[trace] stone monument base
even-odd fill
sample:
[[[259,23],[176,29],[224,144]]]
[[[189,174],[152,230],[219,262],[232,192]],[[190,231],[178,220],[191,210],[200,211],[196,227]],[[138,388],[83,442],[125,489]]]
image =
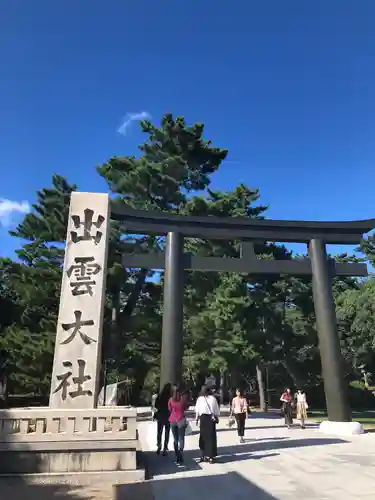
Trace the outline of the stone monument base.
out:
[[[319,431],[326,434],[344,437],[347,436],[360,435],[364,433],[364,429],[362,425],[358,422],[343,422],[323,421],[319,427]]]
[[[114,485],[118,485],[142,482],[145,480],[145,471],[141,469],[128,471],[78,472],[47,473],[19,474],[4,474],[0,473],[0,491],[2,491],[3,485],[8,485],[17,484],[19,480],[29,486],[35,485],[38,486],[56,485],[77,486]]]
[[[69,478],[74,480],[74,484],[80,484],[101,474],[108,476],[113,472],[114,478],[137,481],[144,479],[144,471],[137,469],[136,451],[137,447],[136,409],[117,407],[109,407],[100,409],[80,410],[26,409],[0,410],[0,476],[29,475],[30,482],[37,481],[36,477],[45,476],[59,480]]]

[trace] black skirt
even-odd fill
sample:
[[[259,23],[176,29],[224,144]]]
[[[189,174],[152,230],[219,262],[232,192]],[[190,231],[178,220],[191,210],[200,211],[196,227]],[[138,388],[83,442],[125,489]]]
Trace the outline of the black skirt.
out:
[[[204,414],[200,416],[200,429],[199,446],[201,453],[203,457],[211,458],[215,458],[217,455],[217,446],[216,423],[212,420],[212,416]]]

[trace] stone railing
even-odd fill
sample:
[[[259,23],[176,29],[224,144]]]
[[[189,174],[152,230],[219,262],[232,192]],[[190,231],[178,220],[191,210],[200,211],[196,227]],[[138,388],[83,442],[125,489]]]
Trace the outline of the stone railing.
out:
[[[48,408],[18,409],[0,410],[0,443],[26,443],[49,441],[64,441],[133,440],[137,440],[136,419],[136,409],[116,407],[110,407],[87,410],[57,410]]]

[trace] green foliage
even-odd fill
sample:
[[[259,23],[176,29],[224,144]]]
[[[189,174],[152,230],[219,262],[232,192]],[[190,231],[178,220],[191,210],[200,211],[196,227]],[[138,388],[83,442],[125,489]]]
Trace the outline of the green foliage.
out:
[[[111,191],[120,195],[123,201],[137,208],[170,211],[178,210],[187,200],[187,194],[193,191],[204,191],[210,183],[210,175],[216,171],[227,155],[227,151],[212,147],[211,142],[203,139],[204,125],[199,123],[188,127],[183,117],[173,118],[172,114],[166,114],[161,121],[159,129],[147,121],[141,121],[142,131],[148,135],[147,141],[139,147],[142,154],[140,158],[130,157],[113,157],[97,169],[100,175],[105,178]]]
[[[267,366],[272,383],[281,385],[305,385],[320,398],[322,394],[321,372],[310,278],[268,277],[213,272],[205,273],[185,272],[184,361],[184,381],[196,386],[210,371],[235,383],[243,383],[255,375],[255,366]],[[51,187],[39,190],[33,210],[11,234],[21,242],[17,260],[0,259],[0,369],[10,376],[10,389],[14,392],[35,392],[44,396],[48,394],[56,328],[70,195],[77,188],[61,176],[53,175]],[[260,190],[241,184],[231,191],[217,191],[210,188],[212,178],[227,155],[227,150],[215,147],[204,136],[204,124],[187,125],[184,118],[166,114],[158,127],[145,120],[140,125],[147,139],[139,146],[140,156],[112,157],[96,170],[107,183],[114,204],[126,204],[144,210],[167,211],[182,214],[231,217],[264,218],[268,206],[259,203]],[[138,402],[142,388],[147,399],[158,385],[161,337],[163,273],[159,279],[150,269],[132,270],[123,266],[123,258],[129,253],[164,249],[164,238],[128,234],[120,222],[112,222],[109,247],[105,305],[103,355],[108,365],[110,382],[127,378],[133,381],[133,402]],[[334,279],[333,290],[337,306],[338,325],[348,379],[369,385],[375,374],[375,280]],[[240,242],[185,238],[185,250],[201,256],[240,257]],[[293,259],[307,257],[295,255],[282,245],[256,241],[254,248],[257,259]],[[367,259],[374,263],[374,235],[363,242],[361,248]],[[344,254],[336,257],[339,262],[359,261],[355,257]]]
[[[336,301],[337,307],[337,316],[339,328],[343,345],[343,352],[348,365],[355,370],[357,374],[361,373],[361,369],[367,368],[371,373],[374,373],[375,356],[375,279],[366,280],[358,289],[348,289],[338,296]]]
[[[52,188],[37,191],[37,200],[33,207],[33,212],[25,216],[23,222],[10,234],[26,242],[17,252],[18,262],[7,261],[5,278],[13,298],[13,321],[7,320],[7,327],[3,330],[0,342],[0,348],[7,361],[7,369],[13,389],[47,394],[49,390],[60,291],[62,266],[64,257],[64,243],[66,235],[70,197],[71,192],[75,190],[76,186],[68,184],[64,178],[54,174],[52,181]]]
[[[249,343],[248,327],[250,299],[246,281],[242,276],[234,274],[229,275],[222,273],[219,277],[219,281],[213,292],[206,295],[204,307],[197,315],[189,317],[186,322],[186,331],[189,335],[186,344],[185,363],[187,371],[192,371],[192,353],[197,353],[201,360],[195,366],[203,369],[205,364],[210,371],[226,372],[231,367],[236,365],[240,366],[253,357],[253,353],[251,343]]]
[[[372,265],[373,266],[375,266],[375,233],[372,233],[369,237],[363,240],[360,246],[359,250],[365,255],[367,259]]]
[[[227,154],[226,150],[213,147],[212,142],[203,138],[204,126],[198,123],[188,127],[183,117],[174,118],[170,113],[162,118],[159,128],[146,121],[141,122],[142,131],[148,136],[144,144],[139,147],[141,154],[139,158],[131,157],[112,157],[103,165],[97,168],[98,173],[105,179],[110,190],[114,195],[113,203],[125,203],[139,209],[179,212],[183,212],[191,193],[203,191],[210,185],[210,175],[216,171]],[[146,377],[147,371],[159,365],[161,329],[160,284],[148,281],[153,274],[150,270],[144,269],[134,271],[126,268],[125,277],[120,275],[119,281],[111,280],[113,285],[112,302],[116,304],[116,320],[112,326],[113,337],[112,350],[116,353],[118,371],[139,379],[135,381],[137,386],[143,383],[142,376]],[[112,251],[122,259],[121,254],[136,251],[143,252],[163,248],[164,243],[163,239],[150,237],[136,238],[126,235],[119,224],[117,242]],[[139,316],[145,317],[145,321],[140,321]]]

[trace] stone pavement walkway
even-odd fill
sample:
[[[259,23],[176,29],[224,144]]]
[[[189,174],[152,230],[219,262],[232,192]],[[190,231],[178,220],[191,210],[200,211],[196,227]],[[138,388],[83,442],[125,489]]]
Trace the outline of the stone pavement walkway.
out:
[[[375,499],[375,434],[367,434],[350,438],[341,439],[320,434],[313,423],[305,431],[296,427],[290,430],[284,427],[281,419],[254,414],[247,422],[246,439],[244,444],[239,444],[235,429],[226,428],[227,419],[223,416],[218,427],[218,443],[220,456],[216,464],[198,464],[198,430],[186,438],[185,468],[178,468],[173,462],[172,452],[169,457],[157,457],[153,450],[147,453],[149,467],[152,478],[150,482],[155,500],[188,500],[197,499],[203,493],[205,500],[249,500],[293,500],[300,498],[304,500],[366,500]],[[146,437],[152,422],[141,422],[139,429],[143,450],[152,449],[154,444]]]
[[[24,479],[12,479],[0,483],[0,499],[3,500],[155,500],[152,491],[152,486],[150,482],[117,485],[104,481],[103,484],[97,484],[90,486],[75,485],[71,482],[65,483],[53,482],[53,484],[47,484],[43,483],[37,484],[28,484]]]

